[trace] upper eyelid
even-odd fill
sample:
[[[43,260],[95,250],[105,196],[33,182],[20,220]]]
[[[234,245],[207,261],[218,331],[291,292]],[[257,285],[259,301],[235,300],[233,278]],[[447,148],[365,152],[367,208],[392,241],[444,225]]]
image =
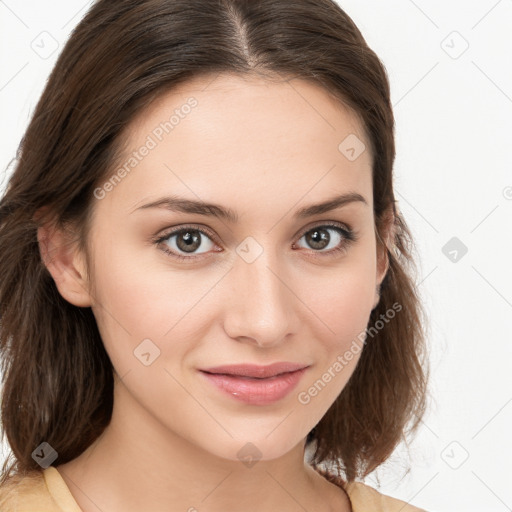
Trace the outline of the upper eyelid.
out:
[[[322,221],[316,221],[300,229],[296,232],[294,236],[296,236],[301,233],[306,233],[311,230],[320,227],[324,226],[336,228],[337,227],[346,229],[348,231],[352,231],[352,229],[348,223],[340,221],[334,220],[326,220]],[[203,231],[207,234],[211,234],[213,237],[217,236],[212,229],[202,224],[192,224],[181,224],[172,228],[168,228],[169,230],[166,234],[161,236],[167,236],[167,237],[185,230],[190,229],[195,229],[198,231]]]
[[[217,244],[218,237],[208,228],[203,225],[190,225],[186,224],[173,228],[169,228],[168,232],[164,231],[163,234],[156,237],[157,241],[163,241],[188,229],[191,230],[196,230],[202,232],[202,234],[206,234]]]

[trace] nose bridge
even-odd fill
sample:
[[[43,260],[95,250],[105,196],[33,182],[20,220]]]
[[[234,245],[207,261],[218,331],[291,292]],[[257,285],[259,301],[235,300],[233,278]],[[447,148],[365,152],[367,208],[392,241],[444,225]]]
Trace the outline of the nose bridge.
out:
[[[270,345],[278,343],[290,332],[293,305],[292,294],[285,284],[286,280],[280,263],[275,252],[267,248],[258,249],[255,243],[249,240],[248,245],[240,244],[230,278],[233,284],[230,288],[233,292],[226,311],[225,328],[227,333],[233,338],[241,337],[250,338],[259,345]]]

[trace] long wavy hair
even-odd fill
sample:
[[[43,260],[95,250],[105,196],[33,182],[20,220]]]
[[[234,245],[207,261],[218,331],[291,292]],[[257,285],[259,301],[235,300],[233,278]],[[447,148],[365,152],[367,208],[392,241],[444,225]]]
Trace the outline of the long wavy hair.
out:
[[[44,441],[57,451],[60,465],[80,455],[102,432],[110,421],[113,404],[113,369],[90,308],[76,307],[63,299],[41,258],[37,237],[38,226],[51,220],[56,227],[72,229],[86,254],[95,187],[110,177],[123,144],[124,128],[164,92],[199,75],[227,73],[245,76],[302,78],[318,85],[359,116],[371,145],[375,228],[377,244],[387,255],[389,266],[380,290],[380,302],[371,313],[369,325],[375,325],[396,303],[401,306],[399,313],[367,339],[354,373],[331,407],[307,437],[306,447],[314,447],[312,465],[333,464],[348,482],[369,474],[388,458],[399,443],[415,431],[425,411],[428,375],[425,345],[425,316],[414,281],[417,270],[412,235],[396,204],[393,190],[394,122],[386,69],[349,16],[332,0],[98,0],[74,30],[58,58],[19,147],[16,164],[0,202],[0,351],[2,374],[1,416],[3,440],[5,436],[12,450],[3,464],[0,486],[14,476],[33,474],[41,469],[31,454]],[[389,244],[383,243],[391,211],[394,236]]]

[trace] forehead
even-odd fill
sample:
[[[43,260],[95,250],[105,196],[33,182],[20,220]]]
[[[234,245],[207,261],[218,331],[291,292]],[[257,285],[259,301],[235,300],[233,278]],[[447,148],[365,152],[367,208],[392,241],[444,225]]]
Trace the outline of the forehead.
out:
[[[145,146],[150,147],[129,171],[129,176],[122,181],[123,195],[141,199],[165,192],[193,194],[205,200],[212,194],[219,203],[224,198],[227,203],[233,203],[235,189],[242,194],[264,194],[267,199],[304,196],[325,198],[326,191],[363,191],[371,203],[371,157],[364,129],[356,114],[318,85],[301,79],[273,81],[223,74],[196,78],[160,95],[127,128],[124,134],[124,153],[118,163],[119,167],[124,165]],[[359,150],[366,148],[356,159],[349,159],[344,152],[347,140]]]
[[[192,119],[189,123],[206,139],[219,132],[234,141],[240,142],[253,130],[257,130],[259,135],[253,142],[274,141],[283,144],[286,138],[300,132],[304,138],[316,138],[332,131],[335,139],[349,133],[357,134],[361,139],[365,139],[364,128],[357,114],[325,89],[310,80],[274,77],[270,79],[253,76],[242,76],[227,74],[198,76],[161,94],[127,127],[123,135],[125,140],[135,140],[157,128],[159,124],[171,121],[172,131],[187,118]]]

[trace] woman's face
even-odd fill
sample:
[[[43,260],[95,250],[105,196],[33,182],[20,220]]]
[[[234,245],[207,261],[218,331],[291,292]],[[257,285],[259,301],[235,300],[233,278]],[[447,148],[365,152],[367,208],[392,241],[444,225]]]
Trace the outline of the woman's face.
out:
[[[128,396],[126,418],[144,411],[158,426],[219,457],[236,460],[252,450],[261,460],[277,458],[299,444],[327,411],[346,384],[359,358],[362,337],[376,300],[376,286],[383,277],[377,266],[369,144],[357,119],[315,85],[299,80],[279,84],[224,75],[194,80],[163,96],[129,127],[124,158],[96,191],[90,246],[94,270],[92,307],[107,351],[121,380],[116,382],[116,392]],[[230,377],[208,377],[202,370],[223,365],[244,364],[264,366],[279,362],[292,363],[307,369],[273,381]],[[343,206],[306,211],[313,205],[326,203],[344,194],[353,194]],[[192,202],[213,203],[219,207],[191,206]]]

